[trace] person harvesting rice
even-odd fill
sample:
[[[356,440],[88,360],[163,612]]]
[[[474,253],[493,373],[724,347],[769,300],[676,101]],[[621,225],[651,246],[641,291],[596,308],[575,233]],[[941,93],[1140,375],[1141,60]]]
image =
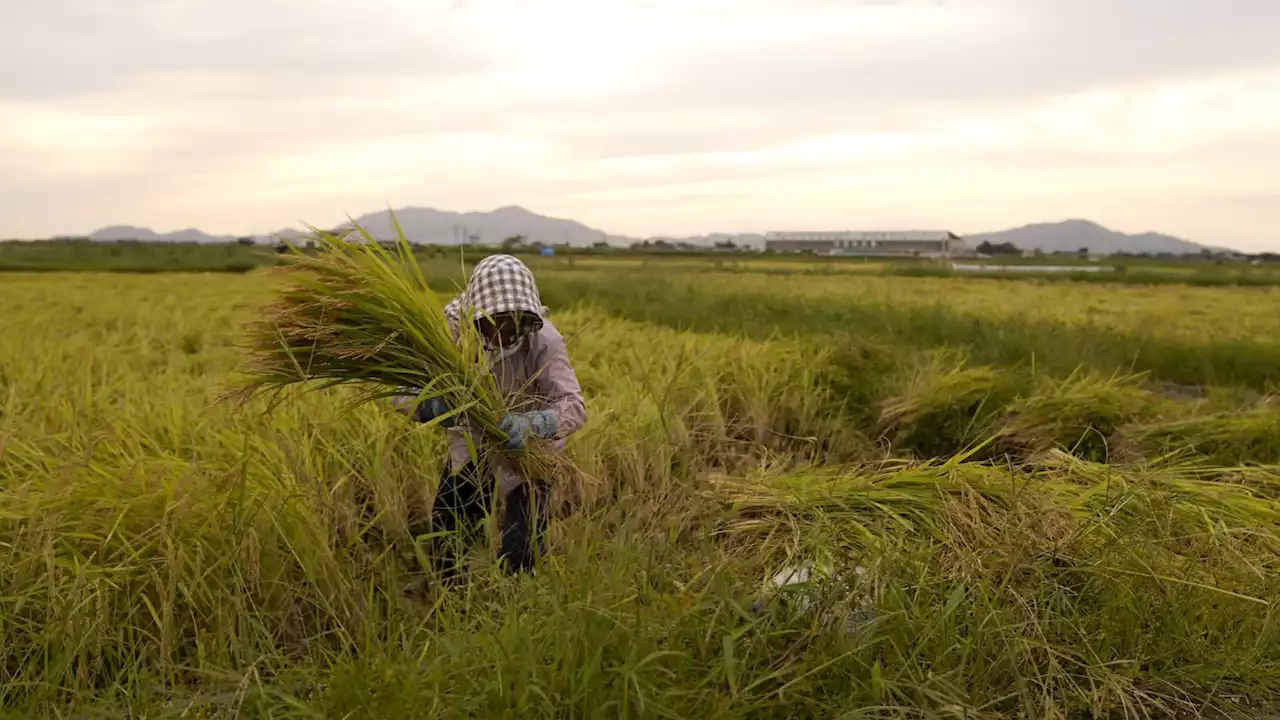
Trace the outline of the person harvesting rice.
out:
[[[507,436],[505,449],[518,454],[534,443],[558,453],[563,449],[565,439],[582,427],[586,419],[585,403],[562,336],[546,316],[532,273],[524,263],[511,255],[492,255],[478,262],[464,290],[443,309],[456,339],[464,321],[474,323],[483,342],[486,359],[499,389],[508,400],[507,412],[498,425]],[[506,503],[501,519],[499,560],[510,573],[533,571],[536,557],[545,551],[550,478],[526,477],[499,457],[489,462],[477,461],[472,449],[485,440],[468,424],[466,414],[452,412],[445,400],[436,396],[416,403],[417,389],[406,388],[396,399],[397,410],[422,423],[437,422],[448,430],[449,448],[447,467],[435,497],[431,517],[433,528],[450,534],[471,528],[484,517],[494,498],[494,490]],[[457,559],[452,545],[438,549],[437,561],[446,577],[456,574]]]
[[[431,518],[447,532],[475,524],[494,499],[505,498],[500,558],[509,571],[532,570],[536,551],[543,550],[550,482],[576,471],[562,453],[564,439],[585,423],[585,406],[562,337],[548,320],[530,270],[514,257],[497,254],[478,263],[466,288],[447,306],[431,291],[412,248],[392,216],[397,241],[389,248],[358,224],[336,233],[315,230],[316,253],[294,247],[279,270],[289,280],[249,326],[243,379],[223,396],[244,401],[262,394],[272,395],[271,410],[286,389],[347,388],[350,405],[397,397],[400,410],[421,422],[447,426],[450,437],[449,461]],[[446,575],[454,574],[453,555],[442,551],[436,557]]]

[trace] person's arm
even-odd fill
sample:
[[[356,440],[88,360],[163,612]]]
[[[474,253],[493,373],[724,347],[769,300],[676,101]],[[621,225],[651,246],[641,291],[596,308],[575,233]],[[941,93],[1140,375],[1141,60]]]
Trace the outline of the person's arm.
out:
[[[565,438],[582,428],[587,419],[585,404],[580,385],[569,359],[566,343],[558,331],[551,325],[545,324],[539,335],[539,350],[535,366],[538,372],[535,381],[540,394],[547,399],[548,409],[556,418],[555,438]]]
[[[535,354],[532,359],[535,374],[531,380],[532,390],[545,399],[547,405],[544,409],[507,416],[499,427],[508,434],[507,449],[514,451],[524,449],[526,436],[533,436],[543,440],[564,439],[580,429],[586,422],[585,404],[578,381],[569,360],[566,345],[562,337],[551,325],[545,323],[538,335]]]

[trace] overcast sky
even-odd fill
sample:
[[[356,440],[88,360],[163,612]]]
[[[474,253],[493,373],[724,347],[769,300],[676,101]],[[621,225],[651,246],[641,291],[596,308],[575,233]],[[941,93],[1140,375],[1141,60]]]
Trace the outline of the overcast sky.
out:
[[[950,229],[964,234],[1081,216],[1127,232],[1155,230],[1244,249],[1280,249],[1280,2],[1273,0],[82,0],[51,0],[6,6],[0,57],[0,236],[38,237],[130,223],[165,231],[194,226],[214,233],[264,233],[303,222],[324,225],[391,205],[479,211],[512,204],[630,235],[811,229]]]

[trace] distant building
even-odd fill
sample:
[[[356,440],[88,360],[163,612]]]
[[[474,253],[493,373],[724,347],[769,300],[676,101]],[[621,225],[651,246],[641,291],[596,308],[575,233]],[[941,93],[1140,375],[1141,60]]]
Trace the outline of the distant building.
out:
[[[834,255],[900,256],[949,256],[967,253],[967,248],[960,236],[948,231],[890,231],[868,232],[846,231],[794,231],[790,232],[771,232],[766,234],[765,243],[766,250],[778,252],[805,252]]]

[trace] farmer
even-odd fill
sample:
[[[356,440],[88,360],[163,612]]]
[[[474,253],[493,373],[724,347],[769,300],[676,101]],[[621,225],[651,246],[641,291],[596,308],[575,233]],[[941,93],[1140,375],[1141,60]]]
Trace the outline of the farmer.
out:
[[[465,289],[444,308],[457,339],[459,319],[464,315],[477,325],[500,390],[513,396],[514,403],[499,427],[508,435],[507,450],[522,452],[531,438],[537,438],[553,451],[562,451],[565,438],[582,427],[586,418],[584,400],[562,336],[547,318],[531,270],[516,257],[500,254],[486,257],[476,265]],[[512,574],[534,570],[534,545],[539,555],[544,552],[548,519],[549,487],[541,478],[526,482],[511,468],[499,463],[497,467],[479,467],[472,461],[467,438],[452,416],[440,421],[447,429],[450,449],[448,466],[435,497],[432,513],[433,530],[453,534],[473,528],[487,513],[495,486],[506,504],[501,523],[500,563]],[[414,394],[398,397],[398,410],[419,422],[429,422],[450,412],[439,398],[428,399],[413,407]],[[446,579],[456,575],[458,560],[448,538],[436,559]]]

